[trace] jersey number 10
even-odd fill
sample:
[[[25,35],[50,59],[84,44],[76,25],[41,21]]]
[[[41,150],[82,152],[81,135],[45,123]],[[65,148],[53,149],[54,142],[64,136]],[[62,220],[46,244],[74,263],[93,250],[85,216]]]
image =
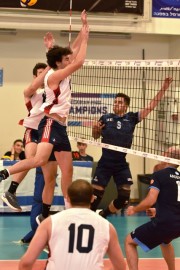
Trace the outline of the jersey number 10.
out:
[[[79,227],[78,225],[77,236],[77,240],[76,249],[81,253],[88,253],[92,250],[94,238],[94,231],[95,231],[92,225],[82,224]],[[75,225],[73,222],[68,228],[70,233],[69,238],[69,247],[68,251],[69,253],[73,253],[74,249],[75,239]],[[88,231],[88,235],[87,242],[86,246],[83,246],[83,233],[85,233],[84,230]]]

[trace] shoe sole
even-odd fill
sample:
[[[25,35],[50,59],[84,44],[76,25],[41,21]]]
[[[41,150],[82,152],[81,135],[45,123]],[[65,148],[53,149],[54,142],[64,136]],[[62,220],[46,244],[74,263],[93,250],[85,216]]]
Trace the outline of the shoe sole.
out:
[[[3,202],[13,210],[17,212],[22,212],[22,209],[20,208],[16,208],[11,205],[6,198],[2,195],[1,198]]]
[[[37,216],[36,219],[37,224],[40,225],[41,223],[38,217],[40,216]]]

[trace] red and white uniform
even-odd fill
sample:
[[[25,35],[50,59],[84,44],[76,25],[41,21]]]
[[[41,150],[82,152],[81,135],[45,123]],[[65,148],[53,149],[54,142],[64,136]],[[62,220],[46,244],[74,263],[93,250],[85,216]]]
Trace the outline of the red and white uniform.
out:
[[[47,265],[46,270],[71,270],[69,269],[78,270],[100,270],[104,269],[103,259],[108,247],[110,235],[109,234],[109,222],[94,212],[89,209],[85,208],[71,208],[58,213],[51,216],[52,225],[51,236],[49,241],[50,255]]]
[[[24,127],[33,129],[37,130],[38,128],[39,123],[43,117],[44,115],[44,114],[40,109],[41,106],[43,102],[43,98],[42,96],[44,92],[44,89],[38,89],[34,95],[33,93],[33,95],[28,103],[26,103],[26,106],[29,113],[27,117],[22,120],[20,120],[19,124],[24,126]]]
[[[57,89],[55,90],[50,89],[47,83],[48,79],[48,77],[55,71],[52,69],[50,70],[49,70],[45,77],[44,84],[45,86],[46,100],[42,105],[40,109],[40,110],[44,111],[44,113],[49,115],[52,114],[56,114],[62,118],[67,118],[71,105],[70,100],[71,102],[71,96],[70,81],[69,77],[68,77],[61,81]]]

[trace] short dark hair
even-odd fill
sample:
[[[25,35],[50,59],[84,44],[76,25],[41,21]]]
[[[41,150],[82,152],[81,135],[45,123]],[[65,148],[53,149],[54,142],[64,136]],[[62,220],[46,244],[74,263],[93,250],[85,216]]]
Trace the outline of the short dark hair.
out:
[[[33,71],[33,75],[36,76],[37,76],[37,70],[40,69],[45,69],[47,66],[47,64],[43,63],[38,63],[34,66]]]
[[[68,56],[66,55],[72,54],[72,50],[68,47],[61,47],[56,45],[50,49],[46,54],[47,60],[48,65],[52,68],[57,68],[56,62],[59,61],[60,61],[61,63],[63,55],[64,56]]]
[[[73,181],[71,185],[69,187],[67,192],[70,199],[71,205],[74,206],[86,206],[90,205],[92,196],[93,194],[93,189],[91,184],[87,181],[85,180],[80,179]]]
[[[17,142],[19,142],[23,143],[23,140],[20,139],[16,139],[13,143],[14,146]]]
[[[130,104],[130,97],[127,95],[123,93],[118,93],[117,95],[116,93],[115,99],[118,97],[123,97],[126,104],[127,105],[129,106]]]

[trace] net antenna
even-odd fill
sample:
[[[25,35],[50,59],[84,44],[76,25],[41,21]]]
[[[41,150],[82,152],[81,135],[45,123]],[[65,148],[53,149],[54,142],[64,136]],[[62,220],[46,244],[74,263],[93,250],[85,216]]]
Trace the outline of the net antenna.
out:
[[[72,0],[70,0],[70,4],[69,17],[69,48],[71,44],[72,30]]]

